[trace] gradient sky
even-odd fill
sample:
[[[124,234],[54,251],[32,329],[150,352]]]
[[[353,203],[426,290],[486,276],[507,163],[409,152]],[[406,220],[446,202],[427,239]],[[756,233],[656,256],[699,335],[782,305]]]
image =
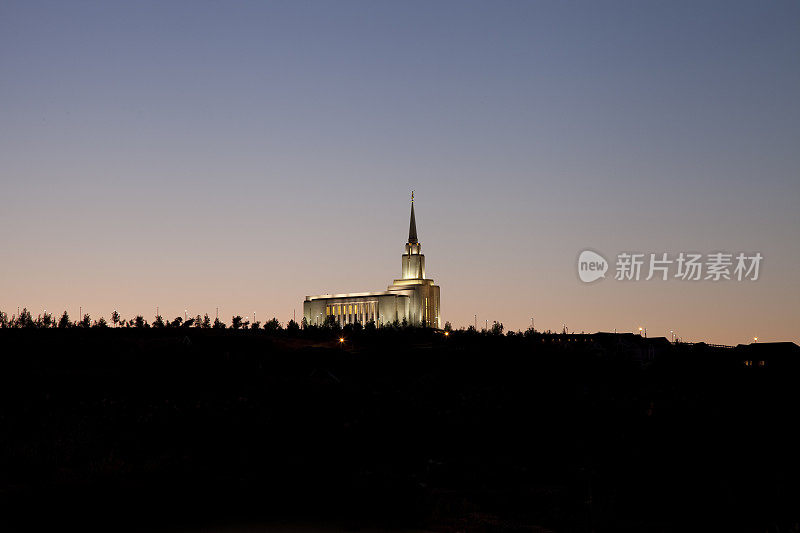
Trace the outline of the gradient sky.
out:
[[[400,274],[400,258],[407,235],[410,190],[416,190],[416,215],[428,273],[441,286],[443,318],[458,326],[495,319],[514,329],[525,329],[534,316],[537,329],[632,331],[643,325],[651,337],[675,331],[685,339],[734,344],[752,339],[800,341],[800,8],[799,2],[162,2],[1,1],[0,8],[0,308],[12,315],[18,306],[78,315],[79,306],[96,318],[117,308],[124,317],[191,314],[247,315],[286,321],[310,293],[382,290]],[[576,257],[588,247],[613,260],[618,252],[761,252],[765,258],[758,282],[600,281],[587,286],[577,278]]]

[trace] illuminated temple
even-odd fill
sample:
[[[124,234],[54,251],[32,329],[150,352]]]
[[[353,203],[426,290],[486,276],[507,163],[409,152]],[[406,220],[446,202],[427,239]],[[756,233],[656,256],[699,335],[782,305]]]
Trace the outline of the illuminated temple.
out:
[[[322,325],[329,316],[340,325],[356,323],[365,324],[373,320],[377,326],[406,321],[410,325],[425,325],[437,328],[441,328],[440,309],[440,288],[430,279],[425,279],[425,260],[417,234],[414,209],[414,198],[412,192],[409,234],[402,260],[401,278],[396,280],[384,291],[318,295],[305,297],[303,309],[305,323],[309,325]]]

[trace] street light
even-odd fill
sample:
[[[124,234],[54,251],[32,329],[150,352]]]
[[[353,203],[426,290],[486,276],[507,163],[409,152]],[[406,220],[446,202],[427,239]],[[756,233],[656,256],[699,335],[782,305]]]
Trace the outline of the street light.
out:
[[[758,338],[757,336],[753,338],[754,342],[756,343],[758,342]]]

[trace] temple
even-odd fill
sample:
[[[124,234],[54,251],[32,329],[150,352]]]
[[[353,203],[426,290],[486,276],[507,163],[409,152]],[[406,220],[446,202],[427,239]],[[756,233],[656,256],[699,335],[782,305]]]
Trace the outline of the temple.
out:
[[[414,196],[412,191],[408,242],[405,245],[405,252],[402,256],[401,277],[388,286],[387,291],[319,295],[306,297],[303,306],[304,322],[308,325],[321,325],[328,321],[333,321],[341,325],[357,323],[366,324],[372,320],[378,327],[396,322],[437,328],[441,328],[440,307],[440,288],[430,279],[425,279],[425,257],[421,252],[421,244],[418,240],[414,208]]]

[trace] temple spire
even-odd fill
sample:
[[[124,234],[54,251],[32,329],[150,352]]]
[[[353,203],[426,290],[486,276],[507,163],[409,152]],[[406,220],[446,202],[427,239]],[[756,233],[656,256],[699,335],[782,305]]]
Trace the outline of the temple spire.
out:
[[[411,203],[411,209],[410,222],[408,242],[413,244],[418,242],[416,226],[414,210],[414,193],[412,190]]]

